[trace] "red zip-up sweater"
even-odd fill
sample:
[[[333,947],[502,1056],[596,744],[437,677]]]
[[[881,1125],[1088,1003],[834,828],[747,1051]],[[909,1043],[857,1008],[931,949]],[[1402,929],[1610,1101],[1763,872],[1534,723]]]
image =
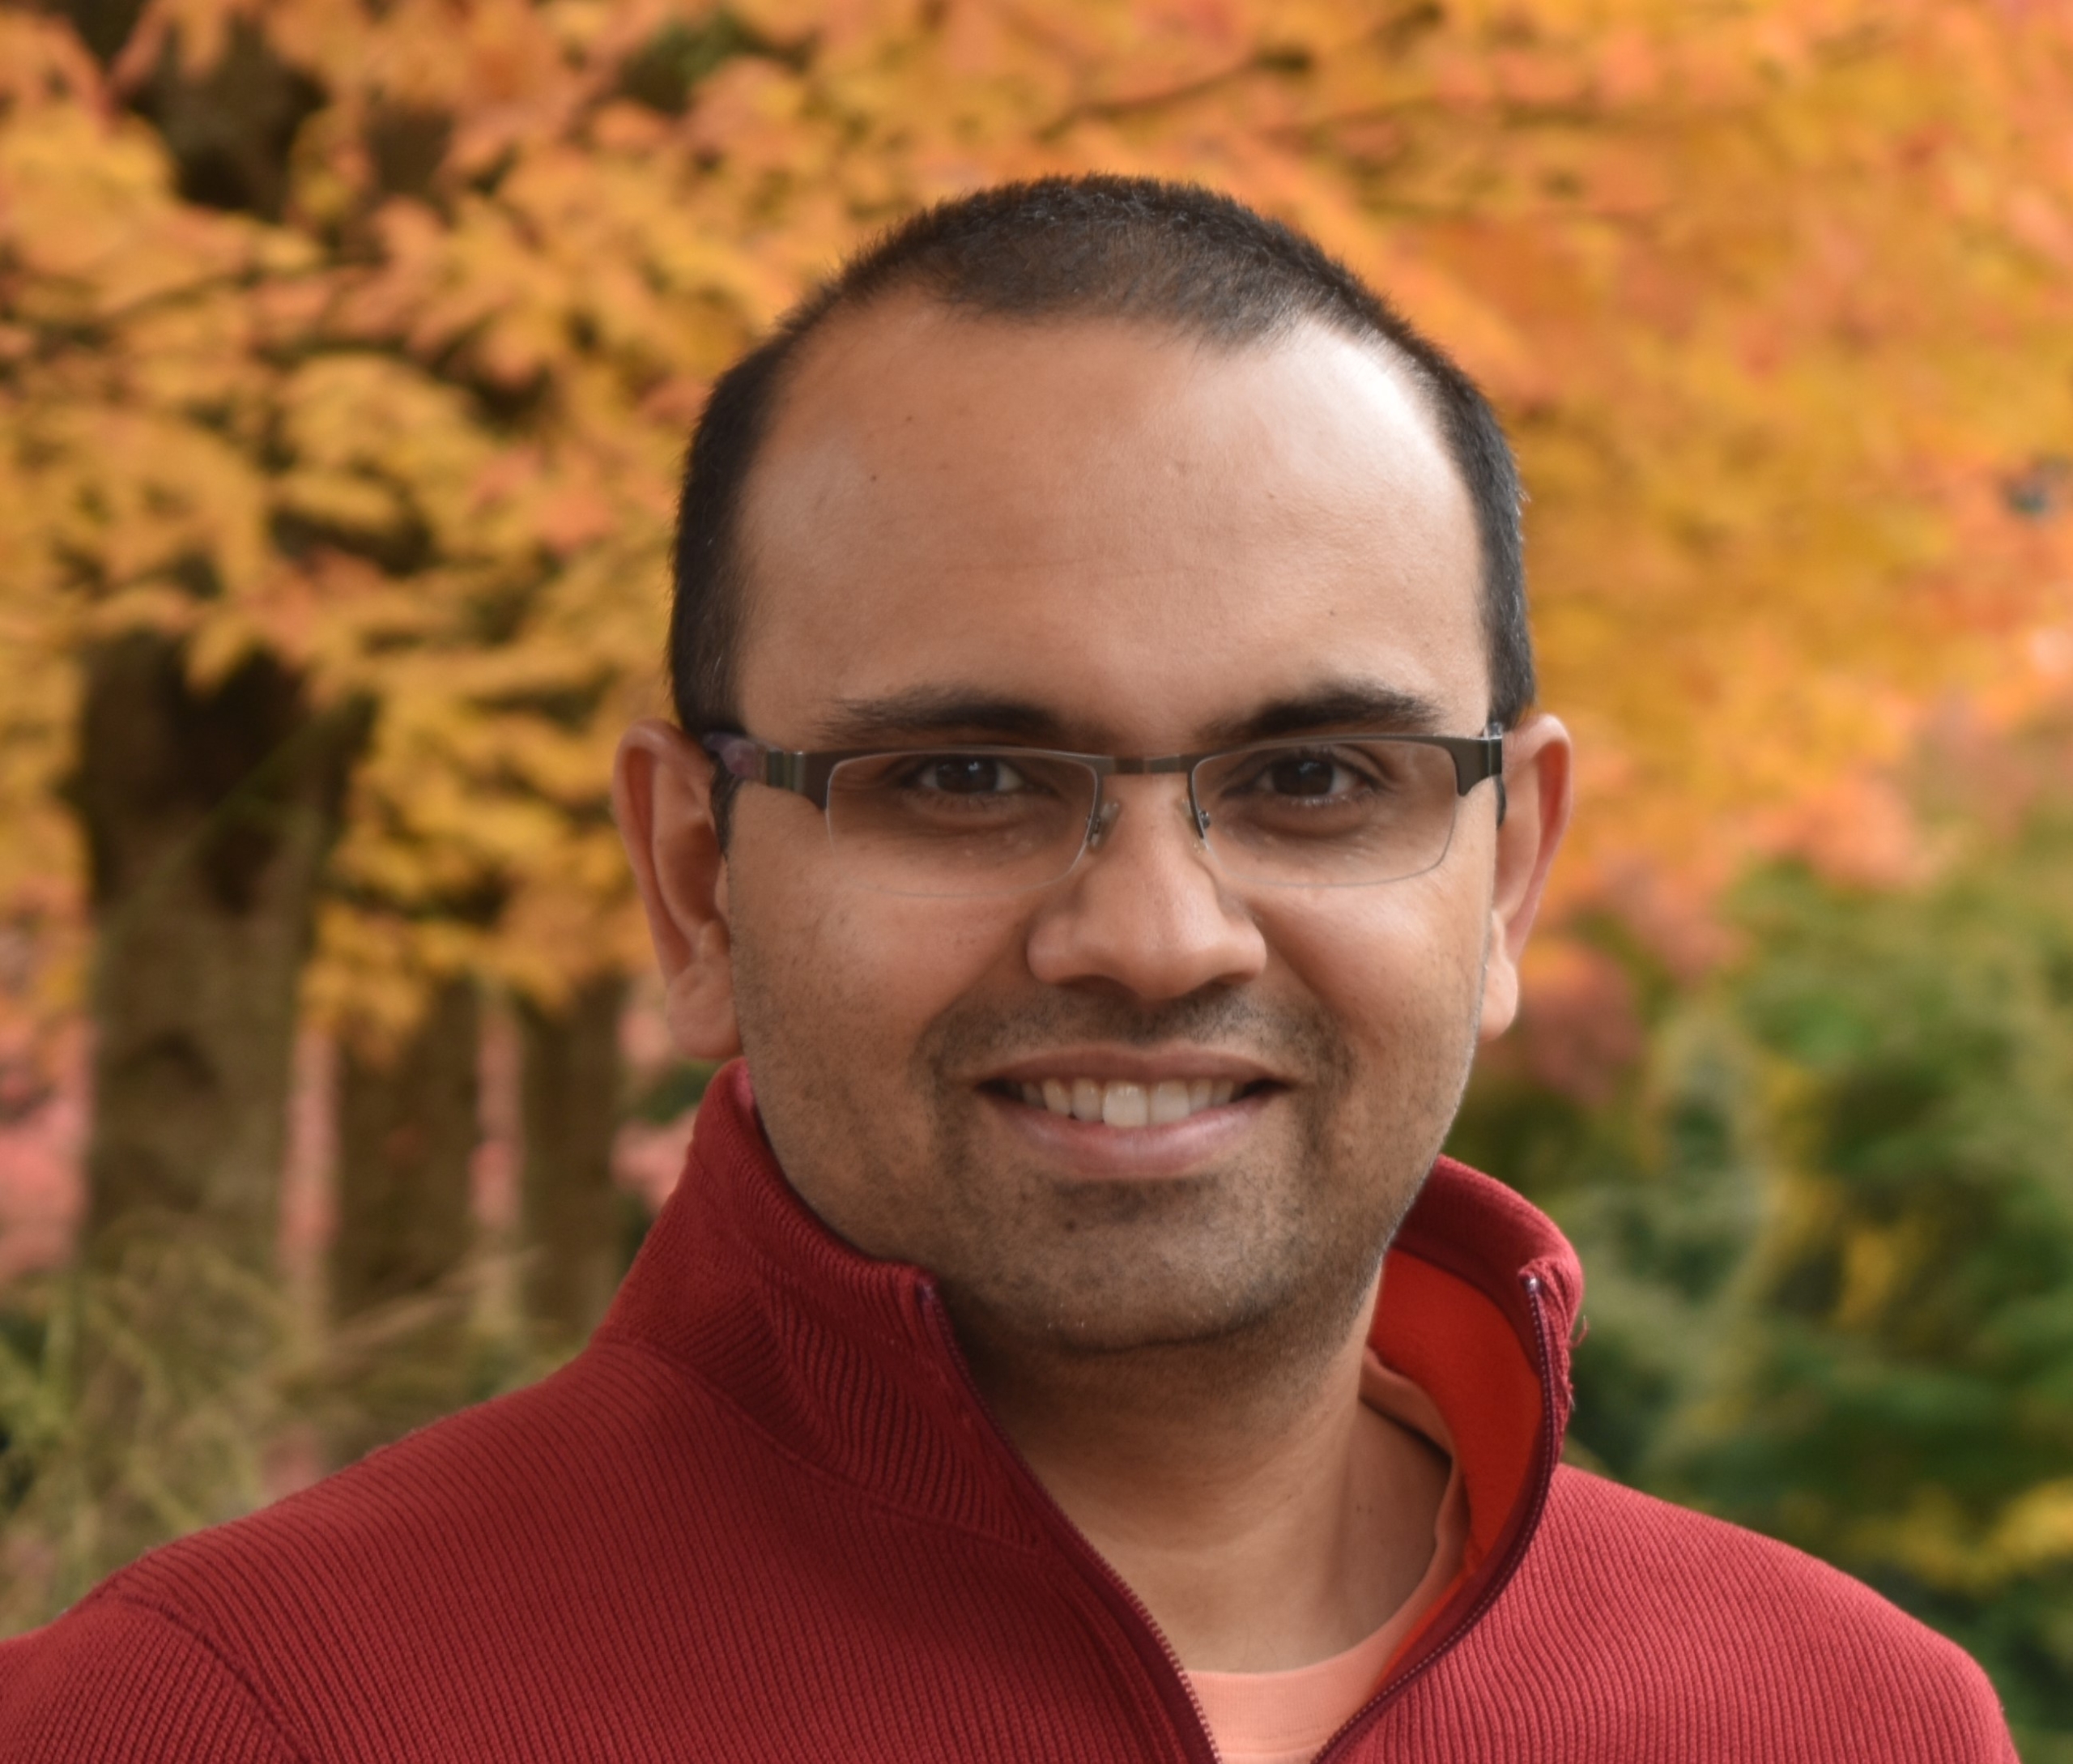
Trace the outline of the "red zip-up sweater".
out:
[[[542,1384],[445,1421],[253,1517],[166,1545],[109,1579],[54,1625],[0,1646],[0,1761],[29,1761],[728,1760],[1212,1761],[1216,1756],[1178,1664],[1143,1608],[1052,1503],[989,1417],[925,1272],[859,1256],[819,1225],[781,1177],[739,1064],[720,1075],[700,1112],[688,1169],[590,1346]],[[1586,1762],[2013,1760],[1992,1689],[1963,1653],[1843,1575],[1785,1547],[1558,1464],[1579,1267],[1552,1224],[1497,1182],[1442,1161],[1392,1249],[1372,1338],[1382,1357],[1427,1390],[1449,1423],[1470,1498],[1466,1572],[1364,1708],[1320,1754],[1339,1761]]]

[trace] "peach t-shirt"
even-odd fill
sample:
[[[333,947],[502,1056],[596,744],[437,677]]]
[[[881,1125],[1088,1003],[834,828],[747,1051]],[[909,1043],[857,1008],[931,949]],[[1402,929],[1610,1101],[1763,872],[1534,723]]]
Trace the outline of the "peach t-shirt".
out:
[[[1221,1757],[1228,1764],[1305,1764],[1373,1695],[1396,1654],[1460,1572],[1468,1529],[1467,1506],[1460,1467],[1448,1429],[1431,1399],[1412,1381],[1383,1366],[1371,1348],[1364,1362],[1361,1395],[1366,1405],[1426,1438],[1449,1456],[1451,1468],[1437,1515],[1432,1557],[1420,1583],[1397,1612],[1375,1633],[1335,1656],[1294,1670],[1258,1673],[1196,1672],[1188,1676]]]

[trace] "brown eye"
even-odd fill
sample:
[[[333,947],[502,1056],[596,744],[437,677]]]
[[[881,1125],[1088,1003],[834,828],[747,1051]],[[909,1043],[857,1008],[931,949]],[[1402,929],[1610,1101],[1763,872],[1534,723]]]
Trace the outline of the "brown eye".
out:
[[[955,795],[976,796],[1011,794],[1027,788],[1026,781],[1015,767],[999,756],[967,754],[937,756],[916,769],[910,779],[910,788]]]
[[[1313,798],[1331,795],[1335,787],[1343,787],[1339,774],[1343,769],[1328,758],[1315,756],[1293,756],[1280,760],[1269,769],[1265,782],[1270,790],[1280,795],[1299,798]]]

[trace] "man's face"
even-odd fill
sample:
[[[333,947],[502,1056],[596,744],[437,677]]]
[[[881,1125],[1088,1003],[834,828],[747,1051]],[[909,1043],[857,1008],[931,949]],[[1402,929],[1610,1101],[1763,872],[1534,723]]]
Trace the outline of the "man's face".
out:
[[[820,812],[798,795],[750,786],[737,796],[722,899],[738,1026],[767,1131],[790,1182],[828,1224],[865,1251],[930,1268],[962,1327],[981,1337],[1101,1351],[1263,1332],[1291,1340],[1343,1331],[1451,1120],[1477,1038],[1491,912],[1496,791],[1483,786],[1462,802],[1451,847],[1437,869],[1406,881],[1339,888],[1239,887],[1219,870],[1185,816],[1183,780],[1157,775],[1109,781],[1121,812],[1105,842],[1054,886],[1002,898],[917,898],[862,891],[846,877]],[[1432,732],[1479,733],[1490,709],[1475,526],[1466,496],[1407,378],[1375,352],[1317,327],[1233,352],[1113,322],[1010,323],[956,317],[913,300],[843,320],[811,348],[763,449],[745,515],[751,589],[738,680],[744,727],[791,749],[1006,742],[1134,756],[1207,748],[1275,714],[1290,733],[1375,726],[1347,699],[1422,704]],[[1231,1095],[1173,1123],[1112,1127],[1045,1106],[1043,1087],[1203,1081]]]

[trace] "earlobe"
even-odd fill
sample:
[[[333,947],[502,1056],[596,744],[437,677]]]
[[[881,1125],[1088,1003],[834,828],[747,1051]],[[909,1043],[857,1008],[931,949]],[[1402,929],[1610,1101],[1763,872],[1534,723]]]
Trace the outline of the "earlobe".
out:
[[[1486,1041],[1504,1033],[1516,1016],[1519,999],[1519,965],[1569,816],[1572,802],[1572,744],[1565,727],[1552,716],[1536,714],[1527,718],[1509,739],[1505,772],[1509,807],[1497,833],[1495,876],[1482,999],[1480,1034]]]
[[[643,902],[664,984],[666,1014],[674,1040],[686,1056],[700,1059],[728,1059],[740,1050],[733,999],[726,865],[713,811],[711,761],[679,729],[649,718],[633,725],[622,739],[614,766],[614,812]]]
[[[1493,939],[1484,968],[1479,1033],[1481,1041],[1493,1040],[1507,1030],[1516,1018],[1519,995],[1518,963],[1505,952],[1499,942]]]

